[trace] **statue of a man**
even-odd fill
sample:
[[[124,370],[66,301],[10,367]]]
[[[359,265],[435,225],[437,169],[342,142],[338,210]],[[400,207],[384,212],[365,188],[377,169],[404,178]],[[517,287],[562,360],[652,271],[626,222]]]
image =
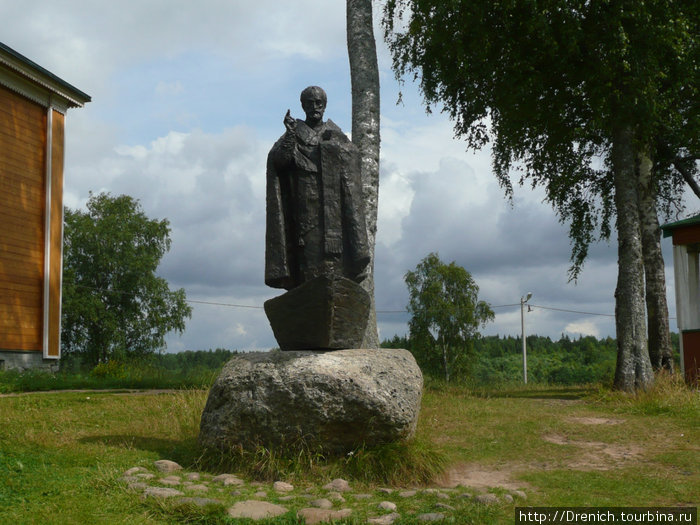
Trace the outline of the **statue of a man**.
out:
[[[322,121],[327,101],[326,94],[320,87],[312,86],[302,91],[300,99],[306,120],[292,119],[289,109],[284,118],[286,132],[275,144],[268,155],[267,168],[267,218],[265,281],[268,286],[290,290],[318,276],[340,276],[359,282],[364,278],[364,272],[369,262],[369,254],[362,193],[359,151],[335,123],[329,120]]]

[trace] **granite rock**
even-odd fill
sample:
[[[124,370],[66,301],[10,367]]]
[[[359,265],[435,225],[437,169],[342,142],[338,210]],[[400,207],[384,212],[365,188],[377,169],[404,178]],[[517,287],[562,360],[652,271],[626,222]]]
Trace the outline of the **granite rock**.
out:
[[[310,449],[320,448],[325,451],[346,453],[360,446],[371,446],[406,439],[413,435],[417,422],[422,392],[422,373],[409,351],[397,349],[350,349],[324,352],[315,351],[261,352],[240,354],[227,363],[212,387],[201,420],[199,441],[203,447],[226,451],[240,445],[245,448],[291,446],[302,443]]]

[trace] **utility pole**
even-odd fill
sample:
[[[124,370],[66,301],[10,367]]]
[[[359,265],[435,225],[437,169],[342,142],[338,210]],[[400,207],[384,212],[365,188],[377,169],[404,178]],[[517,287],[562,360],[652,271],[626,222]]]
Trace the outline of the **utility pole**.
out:
[[[521,330],[522,346],[523,368],[523,373],[524,383],[527,384],[527,364],[526,341],[525,331],[524,314],[524,307],[528,300],[532,297],[532,293],[528,292],[526,297],[522,297],[520,302],[521,306]]]

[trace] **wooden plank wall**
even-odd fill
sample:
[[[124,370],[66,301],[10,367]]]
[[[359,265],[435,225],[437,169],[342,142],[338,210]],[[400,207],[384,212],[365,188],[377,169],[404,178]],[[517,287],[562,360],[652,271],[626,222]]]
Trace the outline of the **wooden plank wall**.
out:
[[[46,143],[46,109],[0,86],[0,349],[42,351],[43,340],[44,231]]]

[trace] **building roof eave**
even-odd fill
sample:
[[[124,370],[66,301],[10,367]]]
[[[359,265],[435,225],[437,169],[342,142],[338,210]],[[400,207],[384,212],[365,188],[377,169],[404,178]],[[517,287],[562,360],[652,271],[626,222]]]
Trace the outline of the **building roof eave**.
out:
[[[0,42],[0,63],[6,66],[22,77],[48,90],[52,93],[58,95],[66,100],[68,107],[81,107],[86,103],[91,101],[91,97],[82,91],[76,88],[62,79],[4,44]]]

